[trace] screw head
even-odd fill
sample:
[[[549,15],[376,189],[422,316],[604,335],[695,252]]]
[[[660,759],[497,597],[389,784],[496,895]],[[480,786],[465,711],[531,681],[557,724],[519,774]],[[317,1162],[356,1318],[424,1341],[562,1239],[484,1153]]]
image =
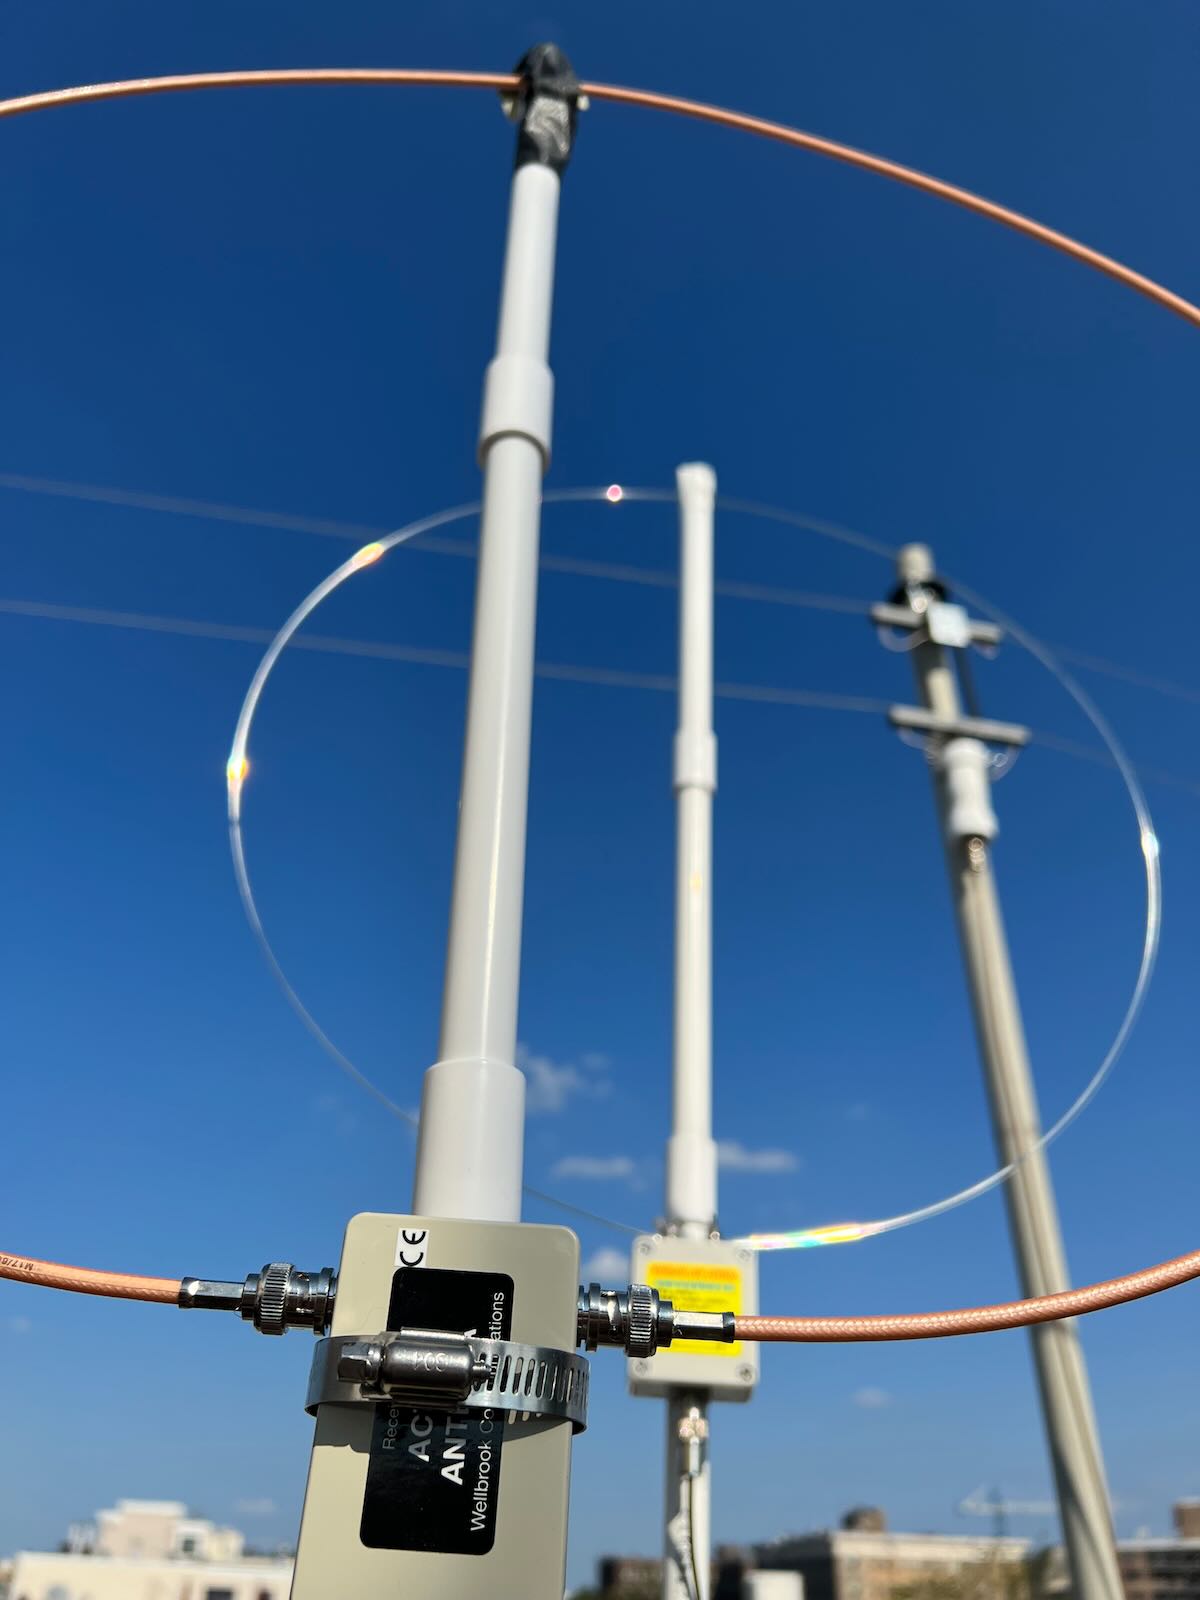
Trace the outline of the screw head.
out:
[[[338,1357],[337,1372],[338,1379],[343,1382],[363,1384],[371,1382],[378,1376],[379,1356],[378,1348],[364,1342],[346,1346]]]
[[[755,1377],[754,1370],[750,1365],[743,1365],[738,1368],[738,1376],[741,1381],[745,1383],[752,1383]]]
[[[741,1264],[748,1264],[751,1258],[751,1254],[748,1250],[739,1248],[736,1254],[736,1258]]]
[[[651,1249],[651,1243],[647,1240],[643,1240],[638,1243],[637,1248],[639,1254],[648,1255]]]
[[[634,1372],[642,1376],[649,1371],[649,1362],[644,1359],[639,1359],[633,1362]]]

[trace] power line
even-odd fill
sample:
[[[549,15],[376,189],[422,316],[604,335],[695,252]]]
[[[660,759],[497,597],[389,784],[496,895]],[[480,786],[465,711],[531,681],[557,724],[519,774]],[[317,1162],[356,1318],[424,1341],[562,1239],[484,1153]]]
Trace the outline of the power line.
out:
[[[380,526],[267,511],[215,502],[0,472],[0,488],[33,494],[147,511],[359,542],[373,539],[388,531]],[[791,589],[768,584],[717,579],[713,592],[724,598],[858,616],[868,615],[870,606],[854,598]],[[1076,666],[1183,702],[1200,705],[1200,689],[1069,647],[1054,645],[1055,655]],[[669,571],[545,553],[540,557],[541,570],[670,590],[678,587],[677,575]],[[784,516],[774,509],[748,501],[725,501],[727,509],[808,528],[875,553],[889,553],[883,545],[855,532],[813,518]],[[477,551],[473,541],[424,535],[413,547],[429,553],[473,559]]]
[[[278,630],[143,613],[74,606],[0,597],[0,613],[44,619],[242,643],[270,644]],[[470,656],[461,652],[313,634],[297,634],[290,647],[304,650],[466,670]],[[726,699],[795,706],[800,708],[885,714],[890,703],[886,700],[801,689],[733,683],[719,684],[714,691]],[[672,676],[540,661],[534,671],[542,679],[674,694],[678,681]]]
[[[1104,658],[1077,651],[1068,647],[1054,646],[1055,652],[1061,659],[1074,665],[1169,697],[1200,705],[1200,689],[1178,684],[1171,680],[1120,665]]]
[[[377,536],[379,530],[343,521],[333,521],[233,506],[228,504],[14,474],[0,474],[0,487],[27,493],[185,516],[194,518],[305,533],[340,539],[364,541]]]
[[[1115,770],[1115,764],[1107,753],[1102,749],[1046,732],[1038,731],[1033,734],[1034,742],[1043,748],[1089,763]],[[1137,771],[1139,777],[1163,786],[1176,788],[1193,795],[1200,796],[1200,781],[1161,768],[1144,766],[1138,762]]]
[[[0,596],[0,614],[239,643],[270,644],[278,630],[163,615],[67,605]],[[885,716],[892,702],[884,699],[773,685],[721,682],[714,684],[714,695],[726,701]],[[290,647],[312,652],[465,670],[470,660],[465,652],[314,634],[298,634]],[[534,674],[545,680],[674,694],[678,686],[675,676],[539,661]],[[1113,771],[1116,765],[1106,751],[1046,732],[1034,731],[1034,745]],[[1200,797],[1200,781],[1160,768],[1138,766],[1143,778]]]
[[[0,487],[22,492],[241,525],[304,533],[360,543],[374,539],[390,531],[384,527],[244,508],[227,504],[11,474],[0,473]],[[714,591],[725,597],[861,616],[869,614],[869,606],[856,598],[805,592],[737,580],[718,580]],[[671,571],[544,553],[539,560],[541,570],[670,590],[678,588],[678,576]],[[474,559],[478,551],[474,541],[424,535],[413,546],[428,553]]]

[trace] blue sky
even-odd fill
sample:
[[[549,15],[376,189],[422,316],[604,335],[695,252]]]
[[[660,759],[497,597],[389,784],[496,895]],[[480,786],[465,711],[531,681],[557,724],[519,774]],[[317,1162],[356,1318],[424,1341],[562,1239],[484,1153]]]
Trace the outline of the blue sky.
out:
[[[936,549],[944,565],[1052,641],[1194,687],[1196,331],[1029,243],[858,174],[713,130],[598,105],[584,117],[564,197],[553,357],[558,387],[553,485],[668,484],[678,460],[711,459],[726,491]],[[490,96],[333,88],[203,96],[57,112],[0,126],[0,301],[5,307],[0,472],[389,527],[472,497],[480,373],[490,353],[512,137]],[[272,1257],[332,1262],[348,1214],[409,1204],[412,1139],[330,1068],[284,1006],[244,927],[226,857],[222,765],[257,648],[228,640],[54,620],[0,612],[7,761],[5,1248],[145,1272],[238,1275]],[[1200,227],[1192,205],[1200,17],[1188,2],[962,6],[719,7],[391,8],[364,2],[42,7],[21,0],[0,21],[3,94],[141,73],[257,65],[382,64],[504,69],[536,38],[559,39],[583,75],[720,100],[904,159],[1027,211],[1194,295],[1200,279]],[[721,1175],[726,1232],[876,1216],[921,1204],[989,1169],[990,1141],[925,772],[877,717],[721,700],[716,862],[716,1116],[720,1138],[790,1156]],[[521,1033],[544,1094],[528,1128],[528,1180],[637,1226],[656,1216],[668,1103],[672,838],[669,694],[546,679],[537,686]],[[296,985],[335,1039],[406,1105],[435,1051],[465,679],[453,669],[297,651],[270,684],[256,734],[246,836],[264,916]],[[307,1461],[306,1340],[255,1341],[236,1323],[0,1286],[0,1550],[51,1545],[70,1522],[121,1495],[174,1496],[267,1542],[293,1536]],[[981,1482],[1039,1500],[1049,1482],[1023,1336],[951,1344],[767,1352],[759,1399],[715,1419],[716,1539],[743,1541],[828,1523],[854,1502],[881,1502],[897,1527],[961,1529],[953,1504]],[[997,864],[1044,1111],[1056,1116],[1091,1072],[1120,1014],[1137,959],[1141,882],[1133,820],[1112,773],[1035,746],[1000,786]],[[1115,1079],[1053,1157],[1072,1270],[1084,1282],[1194,1247],[1194,956],[1200,888],[1196,787],[1151,784],[1167,891],[1163,954],[1145,1018]],[[0,599],[271,629],[352,546],[330,537],[1,489],[5,557]],[[1170,1498],[1200,1491],[1192,1412],[1195,1296],[1187,1290],[1088,1323],[1084,1335],[1121,1531],[1164,1527]],[[763,1305],[780,1312],[915,1309],[1007,1297],[1015,1285],[1001,1202],[993,1195],[948,1218],[867,1244],[764,1261]],[[847,616],[725,599],[717,613],[717,675],[727,682],[908,698],[907,666]],[[656,1405],[624,1399],[619,1361],[598,1361],[592,1428],[576,1449],[571,1576],[583,1580],[600,1551],[657,1549],[661,1419]],[[542,661],[670,676],[676,644],[671,590],[547,572],[541,588]],[[467,649],[473,564],[414,548],[353,581],[321,615],[320,633],[420,648]],[[721,577],[871,601],[889,586],[886,563],[792,530],[728,515],[718,528]],[[1087,680],[1139,762],[1199,784],[1197,704],[1098,675]],[[675,560],[669,507],[549,508],[547,552],[658,569]],[[987,710],[1073,740],[1092,737],[1059,688],[1012,648],[976,669]],[[83,1350],[99,1380],[66,1393],[43,1379]],[[584,1227],[585,1253],[620,1247],[619,1236]]]

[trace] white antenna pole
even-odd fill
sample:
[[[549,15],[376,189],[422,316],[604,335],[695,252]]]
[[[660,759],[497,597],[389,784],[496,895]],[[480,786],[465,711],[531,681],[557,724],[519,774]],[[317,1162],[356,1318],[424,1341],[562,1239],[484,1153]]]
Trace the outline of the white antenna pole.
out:
[[[716,1227],[717,1151],[712,1135],[712,1077],[711,1046],[712,808],[716,782],[716,742],[712,724],[713,674],[713,593],[715,472],[705,464],[687,464],[677,470],[681,550],[679,681],[679,723],[674,745],[673,778],[677,812],[676,918],[672,1131],[667,1150],[666,1205],[669,1231],[687,1238],[708,1238]],[[711,1557],[708,1392],[675,1390],[667,1400],[666,1477],[666,1538],[663,1600],[709,1600]]]
[[[667,1217],[672,1231],[687,1237],[708,1237],[716,1222],[716,1150],[712,1135],[711,993],[712,849],[712,810],[716,781],[716,742],[712,724],[713,678],[713,593],[715,472],[705,464],[686,464],[677,470],[681,559],[679,646],[679,721],[674,743],[673,774],[677,822],[676,914],[673,1066],[673,1121],[667,1156]]]
[[[424,1076],[413,1207],[419,1215],[515,1222],[521,1214],[525,1077],[515,1066],[542,479],[549,458],[553,388],[548,356],[560,181],[570,153],[578,88],[561,53],[548,45],[531,68],[517,110],[521,127],[512,190],[496,353],[487,371],[479,445],[484,481],[474,626],[459,818],[438,1061]]]

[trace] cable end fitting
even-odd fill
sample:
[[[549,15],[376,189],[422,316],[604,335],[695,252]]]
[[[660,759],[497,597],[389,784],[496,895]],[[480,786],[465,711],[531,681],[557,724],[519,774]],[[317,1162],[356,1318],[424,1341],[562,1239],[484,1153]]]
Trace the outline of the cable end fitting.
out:
[[[336,1274],[331,1267],[316,1273],[306,1273],[285,1262],[266,1263],[260,1272],[249,1274],[243,1283],[185,1277],[181,1283],[177,1302],[181,1308],[234,1311],[265,1335],[281,1335],[290,1327],[310,1328],[318,1338],[326,1332],[332,1319],[336,1290]]]
[[[604,1290],[597,1282],[580,1288],[576,1341],[591,1352],[602,1345],[619,1347],[631,1358],[650,1358],[677,1339],[732,1343],[736,1337],[733,1313],[679,1311],[649,1286],[633,1284],[624,1290]]]
[[[505,113],[519,128],[514,166],[518,168],[531,164],[546,165],[560,175],[565,171],[572,153],[578,112],[583,106],[579,81],[565,53],[554,43],[540,43],[526,52],[513,70],[521,82],[516,94],[501,96]]]

